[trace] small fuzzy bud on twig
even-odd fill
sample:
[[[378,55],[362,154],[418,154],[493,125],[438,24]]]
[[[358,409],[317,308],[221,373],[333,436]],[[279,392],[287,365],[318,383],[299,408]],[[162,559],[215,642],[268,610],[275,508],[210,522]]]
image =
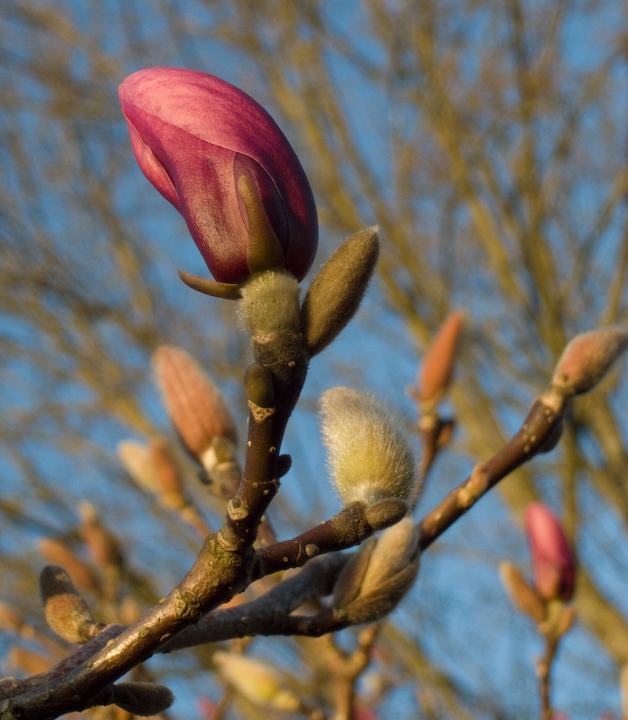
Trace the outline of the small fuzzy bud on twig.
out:
[[[499,567],[500,578],[503,586],[511,601],[514,607],[530,617],[538,624],[545,620],[547,612],[546,604],[536,590],[527,583],[520,571],[513,563],[507,562],[502,562]]]
[[[464,312],[458,311],[449,315],[443,323],[429,346],[425,356],[418,380],[419,388],[419,399],[422,404],[434,408],[444,397],[450,387],[453,376],[456,354],[464,319]]]
[[[613,364],[628,348],[628,332],[622,328],[613,327],[579,334],[566,347],[557,365],[553,379],[553,384],[564,388],[571,394],[583,394],[594,388],[605,376],[611,368]]]
[[[343,570],[334,591],[334,606],[342,610],[352,625],[379,620],[394,609],[413,584],[418,573],[420,560],[419,545],[419,531],[410,518],[405,518],[397,524],[385,531],[381,537],[364,544]]]
[[[41,596],[44,604],[46,621],[51,629],[58,635],[68,642],[75,643],[84,643],[92,637],[96,628],[96,623],[85,601],[74,586],[69,576],[62,567],[48,565],[42,569],[39,580]]]
[[[379,250],[377,227],[372,227],[357,233],[345,241],[332,255],[311,284],[307,292],[301,313],[305,341],[310,356],[314,356],[331,343],[350,321],[358,309],[374,270],[377,261]]]
[[[575,586],[575,558],[560,524],[551,511],[543,503],[533,501],[525,510],[525,524],[531,551],[535,587],[541,597],[548,601],[558,599],[567,602],[573,597]]]
[[[413,455],[399,423],[375,399],[344,387],[338,387],[325,392],[320,399],[322,429],[329,456],[329,463],[334,484],[344,503],[359,501],[369,505],[386,498],[396,498],[410,501],[414,498],[417,481]]]
[[[96,705],[106,705],[115,704],[120,708],[134,715],[143,717],[154,716],[167,710],[173,704],[174,696],[167,687],[152,682],[121,682],[107,687],[98,695],[94,698]]]
[[[118,567],[122,565],[122,550],[119,542],[102,524],[93,506],[87,501],[80,501],[78,507],[81,520],[79,532],[88,549],[93,562],[100,568]]]
[[[225,437],[235,444],[237,435],[233,418],[218,388],[207,376],[196,361],[187,352],[172,346],[160,346],[153,355],[152,361],[158,385],[162,393],[169,416],[182,441],[189,453],[199,461],[216,436]]]
[[[239,655],[218,651],[213,654],[213,659],[217,664],[223,678],[227,681],[242,695],[257,706],[269,706],[281,710],[294,712],[299,708],[300,702],[296,694],[287,688],[284,677],[277,671],[258,661]]]
[[[75,585],[83,589],[97,594],[100,589],[100,583],[96,574],[90,565],[78,557],[61,541],[51,538],[44,538],[39,541],[38,546],[39,551],[43,558],[49,563],[63,567],[68,573]]]

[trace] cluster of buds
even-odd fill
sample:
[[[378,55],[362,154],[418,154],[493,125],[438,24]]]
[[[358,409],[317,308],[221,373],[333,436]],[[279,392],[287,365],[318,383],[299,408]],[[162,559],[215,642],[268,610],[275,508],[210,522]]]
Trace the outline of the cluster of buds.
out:
[[[575,560],[573,552],[559,522],[554,515],[543,503],[533,502],[525,510],[525,525],[530,547],[533,572],[533,580],[531,584],[527,582],[517,567],[511,563],[501,563],[500,572],[502,581],[515,607],[533,619],[537,624],[541,633],[558,638],[565,634],[572,625],[574,617],[573,608],[564,606],[573,598],[575,587]]]

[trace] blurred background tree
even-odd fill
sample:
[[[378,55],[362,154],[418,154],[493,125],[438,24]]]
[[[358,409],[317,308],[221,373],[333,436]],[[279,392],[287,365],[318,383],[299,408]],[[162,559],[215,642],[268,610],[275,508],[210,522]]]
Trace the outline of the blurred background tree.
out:
[[[125,76],[146,66],[184,66],[216,74],[249,92],[273,114],[298,152],[315,191],[322,231],[319,264],[351,232],[378,223],[382,245],[378,274],[355,324],[313,366],[285,445],[296,461],[273,508],[273,522],[283,538],[329,516],[338,506],[323,472],[324,460],[314,429],[313,403],[323,389],[338,384],[367,387],[383,395],[414,425],[417,413],[406,395],[430,336],[453,308],[468,313],[449,410],[459,423],[450,451],[436,463],[416,514],[418,518],[502,444],[546,382],[567,340],[584,329],[627,322],[628,26],[623,3],[601,0],[346,0],[262,0],[4,1],[0,6],[0,473],[0,567],[3,599],[21,614],[4,619],[5,674],[31,673],[39,652],[51,657],[59,650],[46,639],[35,580],[45,558],[69,548],[97,574],[91,597],[99,620],[125,622],[160,597],[187,569],[200,543],[194,524],[135,484],[115,455],[118,442],[172,433],[151,378],[150,355],[161,343],[176,344],[194,354],[222,386],[241,425],[245,415],[239,380],[249,358],[246,339],[236,329],[232,304],[196,295],[178,281],[176,269],[206,274],[180,217],[148,184],[135,166],[115,90]],[[381,631],[358,689],[359,702],[383,718],[532,718],[539,715],[532,657],[542,650],[531,624],[512,610],[497,578],[500,560],[529,563],[520,517],[528,502],[541,498],[557,511],[578,551],[577,625],[563,645],[554,676],[555,707],[575,719],[621,713],[619,675],[628,662],[626,378],[616,373],[591,395],[576,403],[559,448],[509,477],[425,555],[416,589]],[[168,683],[179,698],[169,718],[260,717],[266,713],[215,678],[214,647],[153,660],[140,672]],[[328,640],[258,639],[245,652],[287,670],[309,708],[330,707]],[[118,544],[110,563],[89,557],[80,524],[91,511],[79,501],[88,500]],[[215,527],[222,509],[186,468],[192,505]],[[356,632],[337,643],[350,649]],[[110,708],[90,714],[117,717]]]

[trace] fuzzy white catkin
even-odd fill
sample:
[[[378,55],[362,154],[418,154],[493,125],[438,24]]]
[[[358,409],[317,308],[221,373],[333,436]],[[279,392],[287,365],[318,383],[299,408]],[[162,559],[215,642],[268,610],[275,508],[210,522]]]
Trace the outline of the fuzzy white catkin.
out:
[[[413,501],[417,479],[413,454],[399,422],[377,400],[345,387],[338,387],[326,391],[320,399],[321,419],[324,442],[328,450],[329,465],[335,486],[344,503],[361,501],[369,505],[385,498],[396,498]]]
[[[265,271],[257,274],[241,287],[241,299],[238,305],[240,321],[246,331],[256,336],[289,330],[300,332],[299,288],[298,283],[294,277],[288,273],[280,271]]]

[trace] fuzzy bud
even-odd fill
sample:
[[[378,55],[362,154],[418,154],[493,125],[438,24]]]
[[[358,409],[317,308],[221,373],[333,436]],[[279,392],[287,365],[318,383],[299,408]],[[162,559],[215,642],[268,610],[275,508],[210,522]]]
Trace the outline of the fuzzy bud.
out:
[[[622,328],[612,327],[579,334],[567,346],[558,362],[553,379],[553,384],[560,387],[564,387],[570,394],[583,394],[594,388],[607,374],[616,360],[628,349],[628,332]]]
[[[527,506],[525,513],[525,524],[531,551],[535,587],[541,597],[547,600],[559,599],[568,602],[573,597],[575,586],[575,561],[574,556],[560,524],[553,514],[543,503],[535,502]]]
[[[237,437],[235,425],[231,414],[219,390],[203,371],[196,361],[187,352],[172,346],[161,346],[154,352],[152,361],[158,385],[162,393],[169,416],[188,452],[201,462],[204,454],[211,446],[214,437],[223,437],[235,444]]]
[[[87,501],[80,501],[78,507],[81,520],[79,531],[82,538],[89,550],[90,555],[95,564],[102,569],[113,567],[119,567],[122,563],[122,550],[118,541],[102,524],[93,506]]]
[[[118,443],[116,450],[117,455],[122,464],[136,484],[143,490],[153,493],[158,493],[158,485],[150,450],[147,446],[137,442],[129,440]]]
[[[547,612],[546,604],[537,591],[527,583],[520,571],[513,563],[508,562],[504,562],[500,564],[499,570],[501,582],[513,605],[517,609],[530,617],[538,624],[545,620]]]
[[[320,401],[323,434],[328,453],[332,478],[339,494],[345,504],[360,501],[368,505],[387,498],[395,498],[412,501],[416,494],[417,478],[412,451],[399,423],[379,402],[356,391],[343,387],[337,387],[324,392]]]
[[[333,254],[321,270],[308,289],[301,312],[305,341],[310,356],[316,355],[335,339],[353,317],[363,297],[375,267],[379,251],[377,228],[373,227],[355,234],[345,241]]]
[[[294,712],[299,708],[300,702],[297,696],[287,688],[285,678],[277,671],[260,662],[250,658],[220,651],[213,653],[213,659],[218,666],[222,677],[228,682],[242,695],[255,705],[260,706],[266,706],[289,712]]]
[[[123,710],[136,716],[145,717],[153,716],[166,711],[172,704],[174,700],[174,694],[166,687],[152,682],[131,682],[121,682],[107,687],[98,695],[94,698],[95,704],[100,705],[114,704]]]
[[[58,635],[68,642],[75,643],[84,643],[92,636],[96,623],[85,601],[74,586],[68,574],[61,567],[48,565],[42,570],[40,576],[40,589],[42,600],[44,604],[46,620],[50,628]]]
[[[42,538],[38,544],[38,549],[43,558],[49,563],[63,567],[67,572],[75,585],[83,589],[96,594],[100,591],[100,583],[96,574],[91,566],[73,553],[62,541],[51,538]]]
[[[343,570],[334,589],[334,607],[342,610],[351,624],[358,624],[377,621],[392,611],[412,586],[418,573],[420,560],[419,543],[419,531],[410,518],[405,518],[387,530],[377,539],[372,539],[362,545]]]
[[[422,404],[434,407],[443,399],[449,388],[452,381],[457,348],[464,320],[464,312],[458,311],[449,315],[443,323],[432,341],[425,355],[421,371],[419,375],[419,398]]]

